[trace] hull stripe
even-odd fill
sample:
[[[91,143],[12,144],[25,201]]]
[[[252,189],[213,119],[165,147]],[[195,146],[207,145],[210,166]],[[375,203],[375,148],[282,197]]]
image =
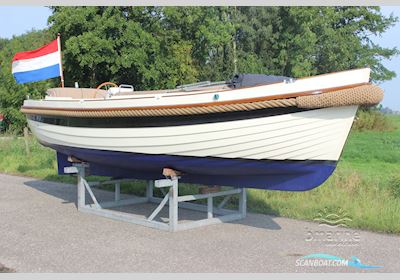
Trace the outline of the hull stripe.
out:
[[[88,117],[74,117],[48,116],[32,114],[27,115],[28,119],[35,121],[54,125],[58,125],[72,127],[111,128],[149,127],[162,127],[171,126],[190,125],[206,123],[214,123],[230,121],[284,115],[299,112],[310,111],[310,109],[303,109],[292,107],[290,108],[272,108],[259,110],[250,112],[244,111],[217,113],[193,115],[167,116],[141,117],[98,118]]]

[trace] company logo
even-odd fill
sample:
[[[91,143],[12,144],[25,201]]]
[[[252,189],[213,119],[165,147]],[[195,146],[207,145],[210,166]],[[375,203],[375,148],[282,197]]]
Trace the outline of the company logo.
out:
[[[327,246],[358,246],[360,243],[360,235],[358,231],[351,229],[347,229],[351,224],[352,220],[347,213],[341,208],[336,209],[335,211],[331,211],[326,208],[317,214],[313,220],[319,223],[319,229],[317,230],[306,228],[306,235],[305,242],[317,242],[325,244]]]
[[[356,257],[352,256],[350,261],[343,258],[332,255],[320,253],[316,254],[312,254],[304,256],[296,260],[296,266],[309,267],[354,267],[362,269],[372,269],[383,268],[383,266],[368,265],[361,263],[360,259]]]
[[[323,210],[319,212],[315,218],[313,219],[314,221],[319,223],[320,226],[324,226],[323,225],[331,227],[337,227],[341,226],[344,227],[348,227],[352,220],[347,213],[342,208],[338,208],[336,212],[329,211],[326,207]]]

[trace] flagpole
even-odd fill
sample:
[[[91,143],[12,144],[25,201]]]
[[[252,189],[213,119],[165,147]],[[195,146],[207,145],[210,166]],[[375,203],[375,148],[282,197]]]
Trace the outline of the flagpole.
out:
[[[64,81],[63,70],[62,59],[61,46],[60,33],[58,33],[57,36],[58,47],[60,54],[60,69],[61,85],[63,89],[64,87]]]

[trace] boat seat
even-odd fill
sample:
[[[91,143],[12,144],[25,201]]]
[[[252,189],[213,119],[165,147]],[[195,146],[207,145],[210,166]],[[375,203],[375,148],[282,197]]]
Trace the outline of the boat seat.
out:
[[[75,99],[97,99],[95,98],[104,99],[107,95],[107,91],[105,90],[89,88],[78,88],[66,87],[64,88],[51,88],[47,90],[47,95],[51,97],[63,97]],[[120,96],[143,94],[162,94],[178,92],[213,92],[218,91],[231,90],[232,89],[225,85],[215,85],[213,86],[178,89],[154,90],[143,91],[125,92],[118,93],[117,95]]]
[[[75,99],[94,99],[99,98],[103,99],[107,96],[107,91],[99,89],[85,88],[70,88],[66,87],[64,88],[51,88],[46,91],[47,95],[53,97],[67,97]]]

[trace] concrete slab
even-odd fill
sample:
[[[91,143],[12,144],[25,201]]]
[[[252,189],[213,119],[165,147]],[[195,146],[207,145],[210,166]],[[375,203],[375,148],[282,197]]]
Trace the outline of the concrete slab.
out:
[[[249,213],[247,218],[240,221],[173,233],[161,231],[78,212],[75,207],[76,187],[72,185],[43,181],[31,178],[0,174],[0,263],[19,272],[400,272],[400,236],[381,234],[345,228],[332,228],[314,223],[265,215]],[[315,253],[324,253],[348,259],[355,255],[363,264],[383,266],[383,268],[369,270],[351,267],[322,267],[296,266],[296,261],[302,256]],[[329,232],[337,236],[358,234],[359,238],[353,242],[342,244],[332,244],[329,240]],[[149,214],[155,205],[138,205],[133,208],[121,209],[143,215]],[[206,213],[199,214],[192,211],[184,210],[179,213],[185,219],[197,219]],[[96,195],[102,198],[112,198],[114,194],[97,190]]]

